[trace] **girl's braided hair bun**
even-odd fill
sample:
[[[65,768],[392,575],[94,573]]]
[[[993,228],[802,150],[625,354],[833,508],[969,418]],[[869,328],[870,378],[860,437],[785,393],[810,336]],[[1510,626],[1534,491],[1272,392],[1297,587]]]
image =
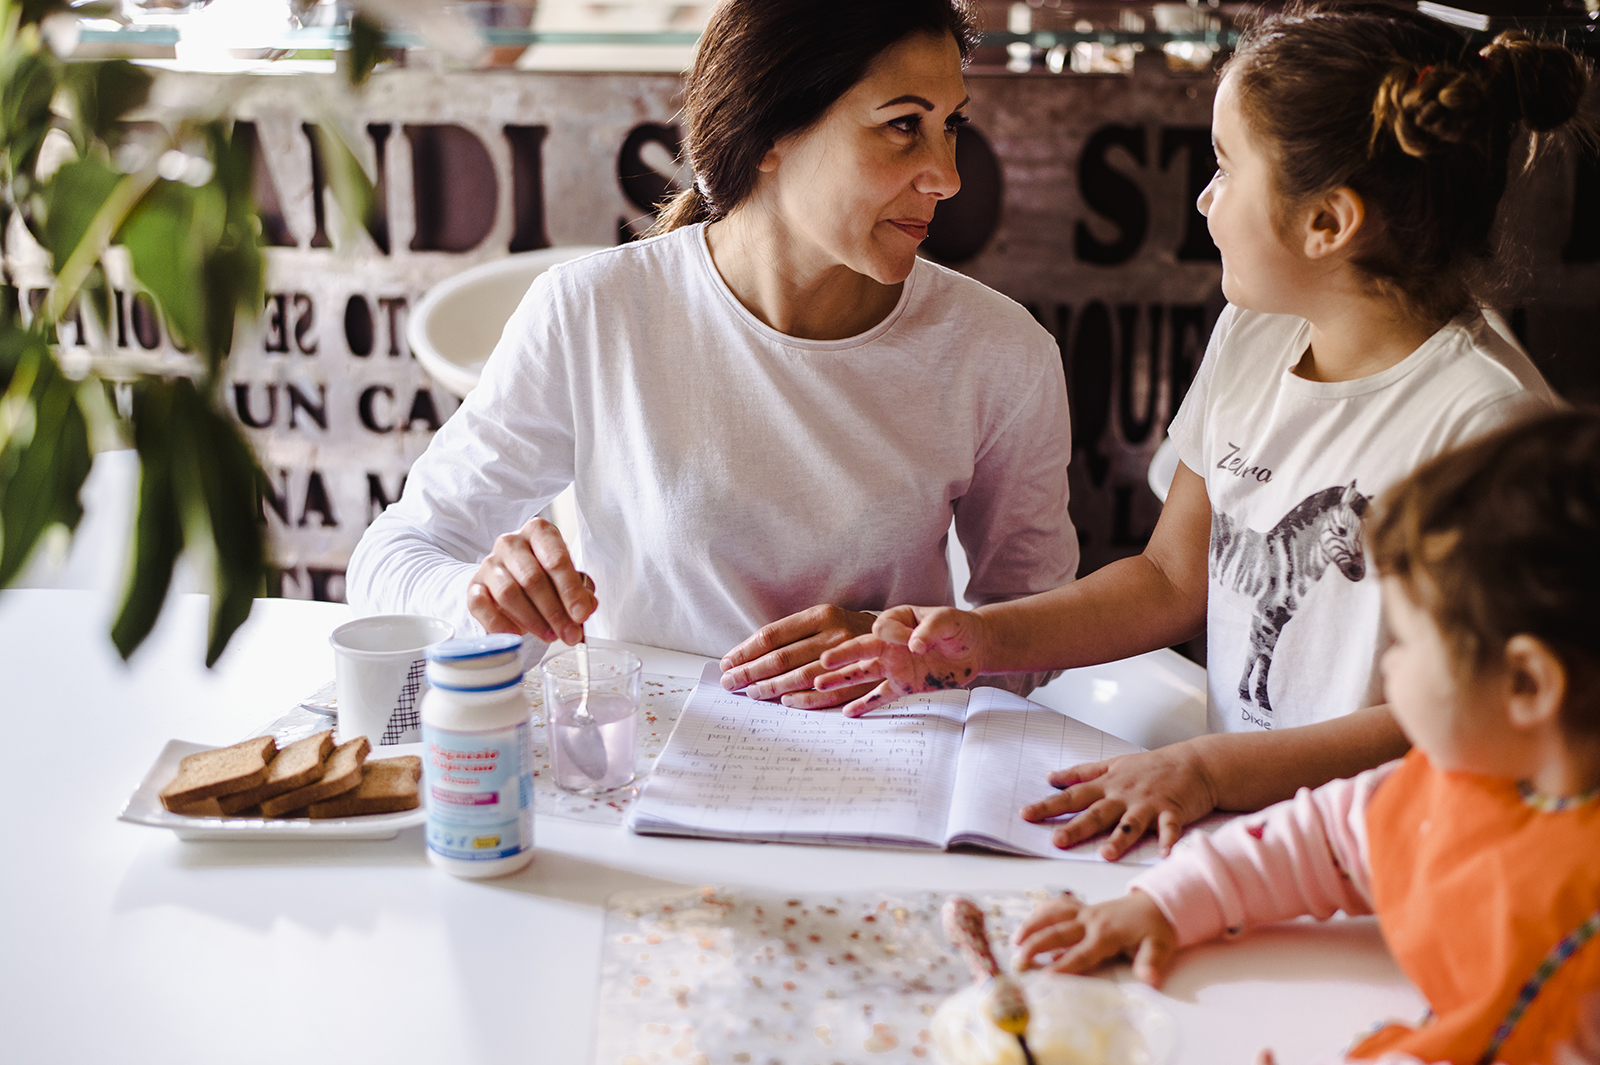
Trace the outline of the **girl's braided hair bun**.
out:
[[[1410,8],[1376,0],[1298,1],[1246,28],[1225,72],[1235,83],[1245,125],[1272,150],[1279,216],[1335,188],[1348,187],[1362,197],[1371,225],[1352,262],[1378,289],[1394,293],[1419,317],[1440,323],[1500,290],[1509,274],[1496,254],[1509,237],[1496,233],[1495,222],[1515,158],[1521,158],[1522,145],[1566,126],[1581,137],[1587,125],[1577,112],[1590,78],[1589,60],[1561,45],[1507,31],[1479,51],[1459,30]],[[1525,162],[1530,167],[1541,152],[1529,151]]]
[[[1460,66],[1446,62],[1419,66],[1404,62],[1392,68],[1380,84],[1373,105],[1372,151],[1387,133],[1405,154],[1418,158],[1465,148],[1490,157],[1518,122],[1534,133],[1557,129],[1576,116],[1588,80],[1587,64],[1580,56],[1559,45],[1531,39],[1518,31],[1506,31]]]

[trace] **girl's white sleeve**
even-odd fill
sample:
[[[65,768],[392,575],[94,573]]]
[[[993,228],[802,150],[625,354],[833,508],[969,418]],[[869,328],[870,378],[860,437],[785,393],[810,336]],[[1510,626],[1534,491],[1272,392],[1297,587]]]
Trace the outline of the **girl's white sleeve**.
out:
[[[1231,304],[1225,306],[1213,328],[1201,363],[1168,430],[1168,435],[1180,460],[1193,472],[1205,477],[1204,443],[1210,396],[1216,374],[1220,351],[1237,317],[1237,309]]]
[[[1130,881],[1130,888],[1147,892],[1176,929],[1179,944],[1186,946],[1225,935],[1237,935],[1250,927],[1310,915],[1323,920],[1339,910],[1357,916],[1372,913],[1365,813],[1372,793],[1398,764],[1398,760],[1348,779],[1335,780],[1314,790],[1302,788],[1294,798],[1240,818],[1210,835],[1190,831],[1166,861]]]
[[[351,557],[346,579],[347,598],[357,614],[418,613],[451,621],[458,635],[475,635],[483,630],[466,612],[467,583],[500,534],[518,530],[573,480],[574,448],[569,332],[558,292],[559,268],[540,276],[511,317],[476,386],[410,469],[401,498],[371,524]]]

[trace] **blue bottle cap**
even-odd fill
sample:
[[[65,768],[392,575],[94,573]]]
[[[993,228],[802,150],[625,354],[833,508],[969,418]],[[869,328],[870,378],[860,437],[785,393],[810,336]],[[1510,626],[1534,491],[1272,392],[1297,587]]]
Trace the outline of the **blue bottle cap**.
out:
[[[463,664],[477,659],[520,651],[523,640],[521,636],[502,633],[482,636],[447,640],[428,648],[426,656],[429,661],[453,664]]]

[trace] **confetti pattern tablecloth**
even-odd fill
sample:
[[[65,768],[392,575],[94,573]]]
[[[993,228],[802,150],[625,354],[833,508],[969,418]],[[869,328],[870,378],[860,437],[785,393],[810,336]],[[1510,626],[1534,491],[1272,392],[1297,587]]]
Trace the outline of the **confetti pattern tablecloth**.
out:
[[[770,896],[710,887],[669,893],[620,893],[609,900],[603,943],[595,1065],[880,1065],[887,1062],[933,1062],[930,1022],[938,1003],[968,983],[968,970],[944,938],[938,913],[945,896],[935,893]],[[991,940],[1001,944],[1047,892],[969,895],[986,912]]]
[[[671,734],[695,681],[647,673],[642,676],[642,695],[636,747],[636,778],[634,784],[598,798],[568,793],[556,787],[550,763],[547,727],[543,711],[543,693],[538,671],[533,669],[525,677],[522,688],[531,710],[535,764],[535,817],[552,817],[619,825]],[[274,735],[281,745],[332,727],[337,704],[335,687],[331,682],[303,700],[299,707],[258,731],[257,735]]]

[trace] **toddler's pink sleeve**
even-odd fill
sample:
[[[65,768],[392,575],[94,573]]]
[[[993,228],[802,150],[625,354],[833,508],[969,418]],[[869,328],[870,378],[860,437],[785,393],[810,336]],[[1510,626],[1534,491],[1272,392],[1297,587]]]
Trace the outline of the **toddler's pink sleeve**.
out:
[[[1148,893],[1177,931],[1179,944],[1186,946],[1262,924],[1308,915],[1323,919],[1340,910],[1355,915],[1372,912],[1366,834],[1366,807],[1374,790],[1398,764],[1398,760],[1348,779],[1335,780],[1317,789],[1301,789],[1294,798],[1232,822],[1210,835],[1189,832],[1166,861],[1131,880],[1130,887]]]

